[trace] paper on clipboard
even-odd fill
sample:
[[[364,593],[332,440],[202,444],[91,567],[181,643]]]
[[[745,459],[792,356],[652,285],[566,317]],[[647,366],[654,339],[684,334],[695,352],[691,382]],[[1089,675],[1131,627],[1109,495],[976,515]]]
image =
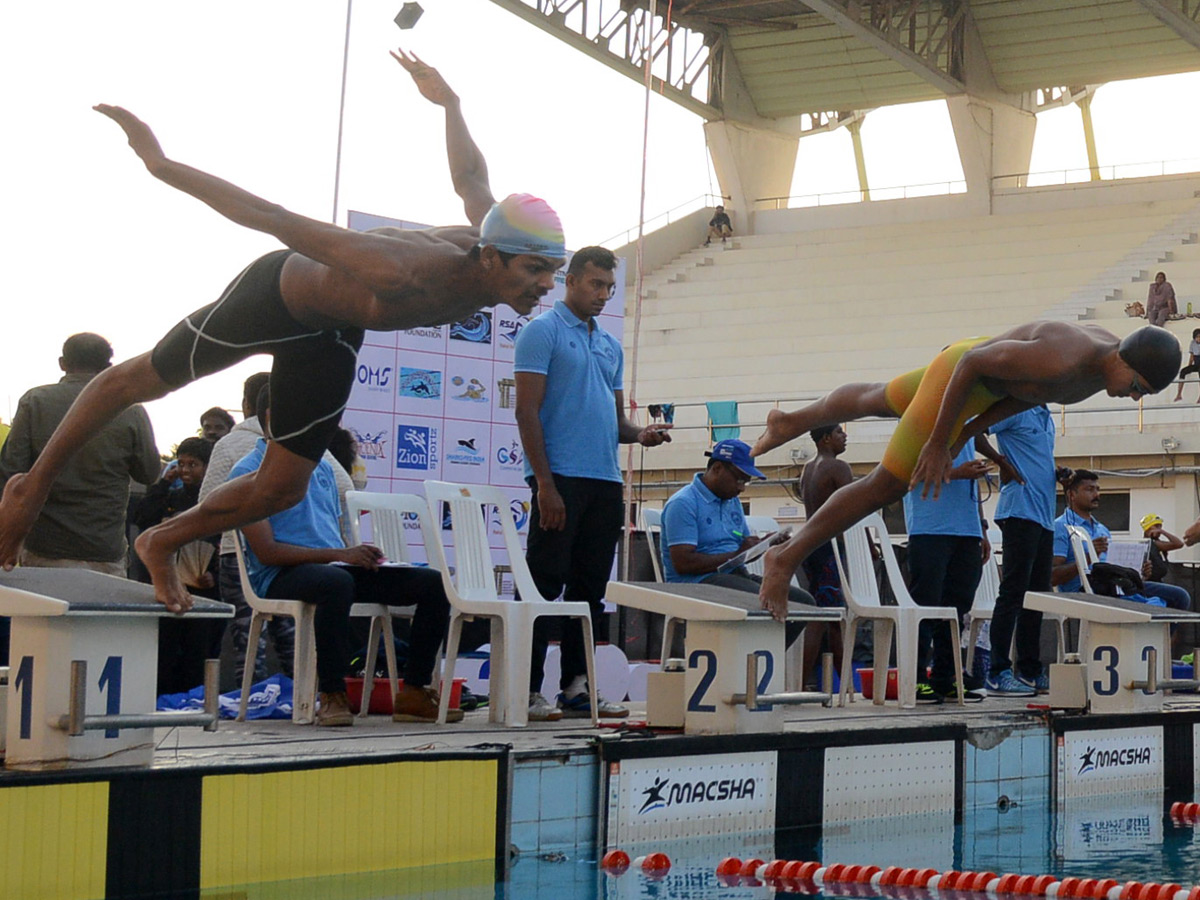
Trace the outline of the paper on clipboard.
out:
[[[776,531],[765,536],[756,544],[728,560],[717,568],[718,573],[727,573],[759,558],[766,553],[780,532]]]
[[[1135,541],[1110,541],[1105,558],[1108,563],[1132,568],[1140,573],[1149,553],[1149,540],[1139,540]]]

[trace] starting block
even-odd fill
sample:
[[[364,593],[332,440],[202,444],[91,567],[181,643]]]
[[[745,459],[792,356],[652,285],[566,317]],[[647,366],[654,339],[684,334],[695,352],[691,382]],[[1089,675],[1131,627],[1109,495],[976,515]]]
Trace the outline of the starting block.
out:
[[[609,583],[605,597],[611,602],[687,622],[684,679],[684,729],[686,734],[762,733],[780,729],[775,707],[782,704],[831,703],[832,695],[813,692],[782,693],[784,674],[784,628],[760,607],[756,594],[706,584],[677,583]],[[788,620],[840,622],[843,617],[840,610],[790,603]]]
[[[1200,614],[1087,593],[1028,592],[1025,597],[1025,607],[1081,620],[1079,658],[1086,669],[1085,684],[1086,703],[1093,713],[1113,713],[1157,711],[1162,709],[1163,689],[1194,686],[1195,682],[1171,680],[1169,625],[1173,623],[1200,623]],[[1055,695],[1055,684],[1052,676],[1051,691]]]
[[[26,769],[151,764],[154,740],[141,729],[186,725],[216,726],[216,684],[210,688],[212,713],[156,713],[158,619],[173,615],[155,600],[152,586],[87,570],[22,567],[0,575],[0,615],[12,617],[7,705],[5,767]],[[233,606],[196,597],[193,608],[183,618],[233,617]]]

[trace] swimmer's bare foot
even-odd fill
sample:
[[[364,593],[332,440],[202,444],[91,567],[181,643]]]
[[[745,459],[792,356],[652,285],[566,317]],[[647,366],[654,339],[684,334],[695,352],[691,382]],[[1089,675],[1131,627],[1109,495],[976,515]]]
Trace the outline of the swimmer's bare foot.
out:
[[[184,613],[192,607],[192,598],[179,577],[175,564],[174,555],[176,547],[168,546],[165,540],[157,534],[162,526],[156,526],[140,534],[135,541],[135,550],[149,572],[155,590],[156,600],[161,603],[170,611],[176,613]]]
[[[757,457],[793,439],[803,433],[806,429],[797,427],[790,421],[795,414],[790,414],[778,409],[771,409],[767,415],[766,431],[759,437],[751,451],[751,457]]]
[[[6,483],[0,505],[0,567],[9,572],[17,563],[25,538],[35,522],[45,501],[45,496],[39,497],[30,489],[27,473],[13,474]]]
[[[759,593],[760,601],[763,609],[769,610],[776,621],[785,622],[788,609],[788,590],[792,573],[788,566],[780,560],[781,550],[774,547],[764,555],[764,571]]]

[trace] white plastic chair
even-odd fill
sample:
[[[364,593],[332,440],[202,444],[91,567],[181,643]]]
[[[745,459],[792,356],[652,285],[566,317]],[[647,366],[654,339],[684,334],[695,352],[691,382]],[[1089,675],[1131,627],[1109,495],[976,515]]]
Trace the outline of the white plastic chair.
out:
[[[969,621],[968,644],[966,655],[965,667],[968,672],[972,672],[977,640],[984,623],[992,620],[1000,583],[1000,573],[994,552],[984,564],[980,581],[976,591],[972,607],[968,614]]]
[[[843,633],[843,661],[841,677],[841,704],[845,704],[852,689],[853,645],[859,619],[872,621],[874,631],[873,662],[874,668],[873,701],[877,706],[884,703],[891,645],[895,636],[898,676],[898,698],[901,707],[915,707],[918,630],[920,622],[927,619],[946,620],[950,623],[959,704],[963,704],[962,689],[963,681],[958,613],[954,607],[934,607],[918,605],[911,597],[903,580],[882,515],[873,513],[849,528],[843,534],[846,550],[845,564],[839,553],[835,555],[847,608],[847,615]],[[873,529],[878,536],[886,574],[897,601],[897,606],[883,606],[875,575],[868,534]]]
[[[424,536],[427,530],[423,525],[429,510],[423,498],[414,495],[351,491],[345,494],[351,539],[355,545],[361,543],[361,514],[371,515],[372,543],[380,548],[390,562],[411,563],[405,536],[404,515],[411,515],[417,518]],[[391,694],[394,698],[399,688],[392,618],[397,617],[411,617],[413,613],[410,609],[379,604],[355,603],[351,609],[351,616],[371,616],[371,621],[363,682],[363,696],[358,716],[367,716],[381,636],[383,637]]]
[[[237,721],[244,721],[254,674],[258,643],[264,623],[276,616],[295,618],[293,706],[292,721],[297,724],[311,724],[315,717],[316,679],[316,655],[314,621],[316,605],[296,600],[262,598],[255,593],[248,574],[243,547],[244,536],[239,530],[235,534],[235,549],[243,595],[252,612]]]
[[[639,511],[641,529],[647,536],[647,541],[656,582],[662,583],[664,579],[661,556],[663,549],[661,542],[662,526],[662,510],[643,507]]]
[[[1081,583],[1083,593],[1094,593],[1088,577],[1092,565],[1100,560],[1086,530],[1076,526],[1067,525],[1066,528],[1071,544],[1073,556],[1078,572]]]
[[[441,540],[433,539],[427,543],[434,556],[431,561],[442,573],[444,587],[452,609],[446,652],[444,684],[452,684],[463,620],[479,616],[491,619],[491,648],[489,694],[489,721],[524,727],[528,720],[528,699],[534,622],[540,616],[562,616],[581,620],[593,727],[598,725],[593,631],[588,603],[543,600],[532,579],[512,516],[508,495],[493,486],[426,481],[425,489],[432,522],[441,522],[438,503],[448,504],[456,554],[456,570],[451,576]],[[488,533],[492,507],[496,507],[515,586],[522,599],[508,602],[498,597]],[[450,690],[442,691],[438,723],[444,723],[448,709]]]

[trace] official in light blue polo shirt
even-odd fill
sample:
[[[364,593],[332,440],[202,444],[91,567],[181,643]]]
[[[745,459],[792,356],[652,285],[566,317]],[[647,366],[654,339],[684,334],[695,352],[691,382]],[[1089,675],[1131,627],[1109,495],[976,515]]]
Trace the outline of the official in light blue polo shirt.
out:
[[[632,442],[649,448],[670,440],[669,425],[653,423],[639,427],[623,413],[623,355],[620,341],[604,330],[598,319],[617,290],[618,259],[604,247],[584,247],[574,253],[567,266],[564,298],[523,328],[516,339],[514,361],[516,404],[515,415],[524,453],[524,470],[533,495],[526,558],[534,584],[543,598],[589,603],[596,624],[602,626],[603,599],[625,518],[617,444]],[[549,619],[543,616],[535,625],[531,657],[528,717],[533,721],[549,721],[564,717],[591,718],[592,712],[586,677],[586,652],[578,619],[564,624],[560,649],[561,670],[558,703],[552,707],[542,691]],[[601,699],[595,711],[602,718],[627,716],[627,707]]]
[[[751,574],[744,565],[725,571],[718,571],[734,557],[758,543],[748,526],[739,497],[750,480],[766,478],[753,464],[749,446],[740,440],[730,439],[718,442],[707,454],[711,459],[705,471],[694,476],[691,483],[671,496],[664,507],[662,517],[661,554],[665,582],[700,583],[758,594],[762,578]],[[815,605],[812,595],[795,586],[790,586],[788,602]],[[788,621],[784,639],[789,646],[801,633],[803,623]]]
[[[623,350],[619,341],[590,319],[580,319],[561,299],[549,310],[538,316],[519,332],[515,346],[514,371],[546,375],[544,398],[539,412],[550,470],[558,475],[622,482],[618,458],[618,427],[615,393],[623,389]],[[524,466],[526,479],[534,475],[527,453]]]
[[[1006,464],[1001,470],[1001,486],[995,517],[1003,539],[1004,565],[990,628],[990,657],[987,679],[988,692],[1012,696],[1027,696],[1038,690],[1048,690],[1048,677],[1043,671],[1040,655],[1041,612],[1023,606],[1027,591],[1048,592],[1051,587],[1056,492],[1055,425],[1047,407],[1038,406],[995,423],[990,429]]]
[[[957,478],[942,486],[939,498],[935,500],[931,496],[924,499],[920,497],[920,487],[910,490],[903,499],[906,528],[909,535],[937,535],[963,537],[978,539],[982,536],[977,483],[974,478]],[[956,467],[975,460],[974,446],[968,442],[951,464]]]
[[[1111,531],[1102,523],[1093,517],[1084,517],[1069,507],[1055,521],[1053,545],[1053,555],[1061,558],[1074,564],[1074,555],[1067,526],[1077,527],[1085,531],[1094,545],[1098,539],[1111,541]],[[1082,587],[1081,579],[1076,574],[1073,578],[1059,585],[1059,590],[1063,592],[1079,592]],[[1096,553],[1098,561],[1106,561],[1107,556],[1106,549]]]
[[[704,484],[704,473],[696,473],[691,484],[672,495],[664,507],[662,519],[662,557],[664,580],[668,582],[699,583],[713,573],[679,574],[671,561],[670,546],[691,545],[700,553],[707,555],[739,553],[749,533],[748,527],[738,495],[724,499],[718,497]]]

